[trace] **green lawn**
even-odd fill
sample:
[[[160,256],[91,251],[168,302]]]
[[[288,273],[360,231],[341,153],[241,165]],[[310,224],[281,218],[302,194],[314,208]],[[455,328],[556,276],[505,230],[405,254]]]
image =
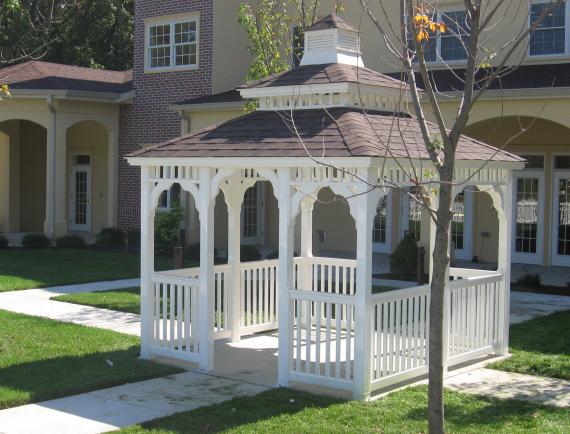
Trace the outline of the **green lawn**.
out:
[[[0,292],[13,290],[48,287],[54,286],[131,278],[139,277],[140,259],[139,254],[123,252],[114,252],[92,249],[73,250],[69,249],[28,249],[10,248],[8,249],[0,249]],[[173,262],[171,258],[162,258],[158,257],[156,263],[157,269],[169,269]]]
[[[140,287],[96,292],[88,292],[62,295],[51,298],[52,300],[90,306],[119,311],[138,314],[140,313]]]
[[[121,430],[121,434],[149,433],[158,434],[202,433],[224,432],[229,433],[383,433],[427,433],[426,387],[422,386],[396,392],[383,399],[372,403],[354,402],[342,402],[332,399],[286,389],[271,390],[254,397],[239,398],[220,404],[178,414]],[[489,433],[493,432],[508,433],[546,432],[557,433],[570,432],[570,409],[547,407],[521,401],[488,399],[446,391],[446,412],[447,430],[451,433]]]
[[[0,310],[0,409],[50,399],[180,372],[177,368],[170,367],[139,359],[139,338],[106,330],[91,328],[8,312]]]
[[[491,365],[490,368],[525,374],[545,376],[570,380],[570,310],[556,313],[511,326],[510,337],[510,350],[513,355],[508,359]]]

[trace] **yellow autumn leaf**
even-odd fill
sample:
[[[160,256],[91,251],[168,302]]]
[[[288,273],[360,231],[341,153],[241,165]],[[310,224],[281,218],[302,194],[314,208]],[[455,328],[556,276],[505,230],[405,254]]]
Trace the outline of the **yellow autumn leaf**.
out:
[[[439,30],[441,33],[445,33],[447,30],[447,25],[444,23],[439,23]]]
[[[422,42],[423,40],[427,40],[429,39],[429,35],[426,30],[422,29],[418,32],[418,33],[416,37],[417,42]]]
[[[434,22],[430,22],[429,24],[429,28],[431,32],[435,32],[437,29],[437,24]]]

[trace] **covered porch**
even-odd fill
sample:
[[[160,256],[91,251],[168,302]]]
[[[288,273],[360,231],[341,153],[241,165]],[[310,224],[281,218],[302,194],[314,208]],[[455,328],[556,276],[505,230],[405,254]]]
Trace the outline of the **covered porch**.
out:
[[[360,167],[347,168],[345,173],[305,162],[303,167],[269,167],[264,159],[257,160],[258,167],[245,169],[241,166],[252,161],[201,161],[205,166],[179,160],[175,163],[133,157],[130,163],[141,164],[142,174],[142,356],[146,358],[162,357],[198,364],[201,370],[225,373],[233,370],[249,381],[287,386],[297,384],[326,387],[363,399],[378,391],[427,374],[430,285],[417,286],[375,294],[372,276],[373,226],[378,201],[387,190],[379,189],[358,195],[368,188],[361,178],[378,181],[383,169],[369,160]],[[447,367],[477,360],[484,356],[503,355],[508,352],[509,268],[510,263],[509,222],[511,175],[509,170],[492,164],[491,168],[476,176],[467,168],[457,170],[458,180],[469,178],[492,195],[499,217],[502,244],[497,271],[451,268],[449,286],[446,293]],[[200,267],[154,272],[154,218],[160,195],[174,184],[193,195],[200,217]],[[270,181],[279,204],[279,260],[240,262],[240,213],[245,191],[258,181]],[[317,192],[326,186],[346,199],[357,229],[356,260],[312,256],[312,212]],[[221,190],[228,210],[228,264],[214,265],[214,202]],[[293,246],[294,225],[298,214],[301,227],[301,249],[296,257]],[[238,369],[238,360],[247,360],[252,368]],[[232,353],[242,356],[232,361]],[[248,342],[238,343],[245,336]],[[436,230],[432,223],[428,230]]]

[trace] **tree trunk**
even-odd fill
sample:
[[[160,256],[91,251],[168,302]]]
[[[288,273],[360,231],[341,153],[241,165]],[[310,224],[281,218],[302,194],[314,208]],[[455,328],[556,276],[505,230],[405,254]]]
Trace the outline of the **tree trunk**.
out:
[[[449,230],[452,214],[450,210],[452,189],[450,184],[442,183],[440,188],[434,249],[432,259],[433,270],[432,274],[429,331],[429,362],[428,425],[430,434],[441,434],[445,432],[444,417],[443,378],[444,374],[443,355],[447,348],[443,348],[444,336],[447,332],[444,327],[445,292],[448,276],[447,270],[450,264],[449,251]]]

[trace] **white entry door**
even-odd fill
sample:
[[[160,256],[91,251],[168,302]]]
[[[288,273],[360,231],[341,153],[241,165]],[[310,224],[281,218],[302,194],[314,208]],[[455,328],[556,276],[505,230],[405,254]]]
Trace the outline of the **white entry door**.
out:
[[[390,253],[391,251],[392,212],[392,193],[388,193],[384,196],[380,200],[377,206],[377,212],[374,219],[373,232],[373,252]]]
[[[473,230],[472,226],[473,206],[473,191],[466,189],[456,196],[453,206],[453,216],[451,224],[451,238],[454,250],[454,257],[457,259],[468,260],[472,259],[472,236]]]
[[[70,189],[71,193],[70,202],[70,229],[76,231],[91,231],[92,206],[91,205],[91,156],[87,154],[72,155],[72,161],[70,177],[71,184]]]
[[[543,259],[544,233],[544,175],[542,171],[527,171],[516,173],[514,177],[513,200],[513,208],[514,223],[512,226],[512,262],[530,264],[542,264]]]
[[[570,266],[570,171],[556,171],[554,177],[553,214],[552,247],[552,265],[559,266]]]

